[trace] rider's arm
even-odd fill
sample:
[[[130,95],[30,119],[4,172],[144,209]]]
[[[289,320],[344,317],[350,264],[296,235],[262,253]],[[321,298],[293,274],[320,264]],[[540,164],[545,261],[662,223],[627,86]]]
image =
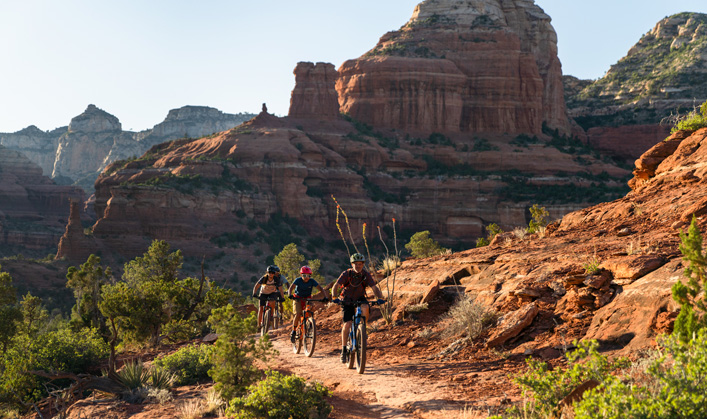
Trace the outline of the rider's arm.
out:
[[[371,288],[377,298],[382,300],[383,298],[384,300],[383,295],[379,288],[378,289],[377,285],[372,285]]]
[[[288,290],[288,295],[293,295],[294,286],[295,286],[293,281],[292,285],[291,283]]]
[[[262,285],[260,281],[257,281],[255,285],[253,291],[253,295],[256,295],[257,293],[257,292]]]
[[[317,288],[322,295],[326,298],[330,298],[329,297],[325,290],[319,285],[317,285]]]

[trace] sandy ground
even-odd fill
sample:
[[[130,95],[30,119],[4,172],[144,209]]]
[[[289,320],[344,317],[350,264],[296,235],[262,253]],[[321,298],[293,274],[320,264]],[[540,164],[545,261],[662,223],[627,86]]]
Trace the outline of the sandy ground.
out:
[[[388,364],[379,359],[369,359],[364,374],[359,374],[355,369],[351,370],[340,362],[338,349],[317,347],[312,357],[306,357],[303,350],[301,354],[294,354],[288,336],[276,332],[272,337],[273,346],[280,352],[272,364],[273,368],[294,373],[307,379],[321,382],[333,391],[332,402],[334,406],[332,417],[342,419],[365,418],[444,418],[473,417],[470,412],[465,412],[465,401],[450,400],[448,388],[449,384],[442,382],[428,382],[421,378],[404,373],[408,367],[404,364]],[[369,352],[375,347],[369,347]]]

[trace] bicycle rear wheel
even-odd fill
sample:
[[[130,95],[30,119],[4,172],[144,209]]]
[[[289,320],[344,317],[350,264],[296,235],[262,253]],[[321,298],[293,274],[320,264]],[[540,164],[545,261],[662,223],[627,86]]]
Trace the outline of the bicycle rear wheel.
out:
[[[279,309],[280,308],[276,308],[273,313],[273,330],[278,329],[281,325],[281,313]]]
[[[355,353],[356,357],[356,368],[359,374],[363,374],[365,370],[366,360],[367,338],[367,334],[365,324],[363,321],[359,326],[356,332],[356,340],[357,345]]]
[[[269,329],[271,318],[270,310],[266,310],[264,314],[263,315],[263,319],[261,331],[261,336],[265,336],[267,333]]]
[[[311,357],[314,352],[316,341],[316,326],[314,318],[308,317],[304,325],[304,334],[303,339],[304,341],[305,353],[307,357]]]

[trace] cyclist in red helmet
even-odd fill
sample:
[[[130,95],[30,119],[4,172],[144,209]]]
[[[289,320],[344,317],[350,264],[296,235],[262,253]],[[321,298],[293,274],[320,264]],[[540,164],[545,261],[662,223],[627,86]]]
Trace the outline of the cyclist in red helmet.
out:
[[[338,304],[343,300],[344,304],[342,307],[343,317],[343,323],[341,336],[342,340],[342,346],[341,361],[345,363],[346,357],[346,345],[347,339],[352,323],[355,311],[355,305],[347,304],[365,300],[366,304],[361,304],[362,313],[367,322],[370,309],[366,297],[366,287],[371,288],[378,299],[378,305],[384,302],[382,294],[370,273],[364,269],[365,256],[357,252],[351,256],[350,260],[352,268],[347,270],[342,273],[332,288],[332,296],[336,296],[338,288],[342,288],[341,295],[333,301]]]
[[[297,298],[294,302],[294,307],[295,316],[293,322],[293,328],[290,335],[291,341],[295,342],[296,327],[302,315],[302,312],[306,303],[306,298],[311,298],[312,290],[315,286],[324,296],[324,300],[329,298],[325,290],[311,277],[313,273],[312,269],[308,266],[303,266],[300,270],[301,276],[295,279],[288,289],[288,294]]]

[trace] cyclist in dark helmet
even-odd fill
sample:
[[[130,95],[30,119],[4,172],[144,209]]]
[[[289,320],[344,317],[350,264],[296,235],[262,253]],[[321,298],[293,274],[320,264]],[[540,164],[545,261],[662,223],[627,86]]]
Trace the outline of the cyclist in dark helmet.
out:
[[[370,273],[364,269],[365,256],[359,253],[355,253],[350,258],[352,268],[347,270],[342,273],[332,288],[332,297],[336,296],[339,288],[342,288],[341,294],[332,302],[339,303],[343,300],[344,305],[342,306],[343,318],[343,322],[341,335],[342,341],[342,346],[341,361],[345,363],[346,357],[346,345],[347,339],[352,323],[356,307],[350,303],[361,301],[367,303],[361,305],[362,312],[365,319],[368,320],[369,308],[366,297],[366,287],[371,288],[378,299],[377,303],[381,304],[384,302],[382,294]]]
[[[283,278],[280,274],[280,268],[275,265],[269,265],[266,270],[266,274],[257,281],[253,290],[253,297],[260,300],[258,312],[258,329],[261,329],[264,309],[266,302],[270,305],[271,309],[275,312],[275,306],[276,302],[273,300],[268,301],[268,298],[279,293],[279,299],[281,302],[285,300],[282,288]]]

